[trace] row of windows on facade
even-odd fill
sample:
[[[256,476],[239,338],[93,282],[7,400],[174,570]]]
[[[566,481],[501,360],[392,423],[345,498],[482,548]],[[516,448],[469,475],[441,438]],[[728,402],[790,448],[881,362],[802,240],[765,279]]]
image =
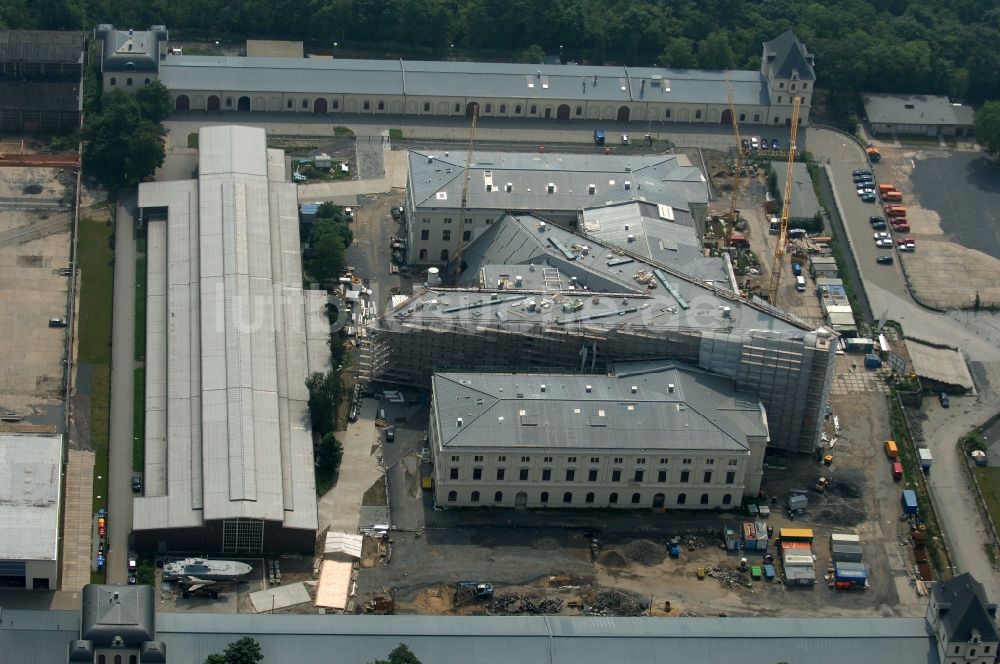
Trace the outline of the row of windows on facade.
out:
[[[634,460],[634,465],[639,466],[645,466],[647,462],[646,457],[636,457]],[[681,465],[693,465],[694,459],[689,457],[681,458]],[[625,461],[624,457],[612,457],[613,463],[617,465],[622,465]],[[577,456],[567,456],[565,462],[569,464],[573,464],[577,463]],[[716,458],[706,458],[701,460],[706,465],[715,465]],[[726,459],[728,466],[738,466],[738,459],[735,458]],[[481,463],[485,461],[485,456],[481,455],[473,455],[474,462]],[[496,458],[498,463],[507,463],[507,455],[500,455]],[[598,464],[602,461],[601,457],[590,457],[589,459],[591,464]],[[669,456],[664,458],[659,458],[659,465],[668,465],[670,460]],[[553,463],[555,457],[551,456],[543,456],[543,463]],[[521,463],[531,463],[531,456],[520,456]],[[462,458],[458,455],[451,455],[451,462],[460,462]]]
[[[110,77],[109,83],[111,87],[117,87],[117,81],[116,77]],[[129,87],[133,86],[133,78],[127,77],[125,80],[125,86]],[[149,78],[145,78],[144,84],[149,84],[152,80]]]
[[[653,498],[653,502],[658,506],[665,506],[665,494],[657,494]],[[637,505],[642,503],[642,493],[636,492],[631,495],[631,504]],[[568,491],[563,494],[562,503],[567,504],[573,504],[573,492]],[[584,504],[594,504],[597,496],[592,492],[588,492],[584,498]],[[471,491],[470,496],[470,502],[476,503],[481,502],[481,495],[479,491]],[[448,502],[458,502],[458,492],[453,490],[448,492],[447,498]],[[543,491],[538,498],[541,503],[550,503],[550,493]],[[614,492],[609,495],[608,504],[619,504],[619,494]],[[503,503],[503,491],[495,491],[493,503]],[[733,498],[732,494],[726,493],[722,499],[722,505],[731,505]],[[687,496],[684,492],[677,495],[677,505],[685,505]],[[709,504],[709,493],[704,493],[700,495],[699,504],[704,505]]]
[[[372,110],[372,102],[365,99],[362,103],[362,110],[367,111]],[[301,108],[307,110],[311,107],[309,98],[302,98],[301,103]],[[232,97],[226,97],[223,104],[227,108],[233,108],[234,102]],[[703,116],[703,109],[694,109],[694,120],[700,120]],[[538,105],[530,105],[529,110],[529,115],[538,115]],[[330,103],[331,110],[339,110],[339,100],[333,99]],[[387,109],[384,101],[377,101],[376,107],[379,112]],[[666,108],[664,112],[664,120],[672,119],[672,109]],[[583,117],[583,106],[577,106],[574,112],[575,116]],[[427,113],[431,112],[431,103],[426,101],[423,105],[423,112]],[[499,114],[507,114],[507,104],[499,104]],[[514,115],[522,115],[522,106],[519,104],[514,106]],[[761,113],[753,113],[753,123],[761,123]],[[460,113],[462,109],[461,103],[457,101],[454,105],[454,113]],[[285,106],[289,109],[294,109],[294,99],[288,99]],[[485,114],[492,114],[492,104],[486,103],[485,108]],[[747,122],[747,113],[740,113],[739,122]],[[111,87],[116,85],[116,80],[113,76],[110,80]],[[127,78],[127,85],[132,86],[132,78]],[[780,95],[777,100],[778,105],[782,103],[783,99]],[[777,124],[780,119],[776,115],[773,121]],[[800,100],[805,103],[805,96]],[[146,79],[145,83],[149,83],[149,79]]]
[[[442,241],[451,241],[451,232],[449,228],[442,231]],[[420,237],[421,241],[429,241],[429,229],[422,229]],[[472,232],[471,230],[465,230],[463,233],[463,241],[470,241]]]
[[[105,654],[98,654],[98,664],[108,664],[108,660]],[[123,664],[123,655],[119,654],[114,655],[113,664]],[[129,664],[137,664],[137,656],[133,654],[134,655],[129,655]]]
[[[645,471],[641,469],[636,469],[633,474],[631,482],[643,482],[645,477]],[[660,469],[657,473],[657,483],[668,483],[668,470]],[[472,468],[471,480],[478,481],[483,479],[483,468]],[[518,481],[529,481],[530,468],[520,468],[518,477]],[[691,476],[691,470],[682,470],[679,476],[679,483],[689,483]],[[611,475],[611,482],[621,482],[623,474],[622,469],[613,469]],[[571,482],[576,480],[576,469],[565,469],[565,481]],[[599,469],[589,469],[587,481],[592,482],[598,482]],[[541,481],[552,481],[552,469],[544,468],[541,472]],[[450,467],[449,480],[460,480],[460,469],[456,467]],[[725,484],[734,484],[736,480],[736,471],[728,471],[725,476]],[[496,481],[506,481],[506,468],[496,468]],[[707,484],[712,482],[713,471],[707,469],[703,474],[703,483]]]

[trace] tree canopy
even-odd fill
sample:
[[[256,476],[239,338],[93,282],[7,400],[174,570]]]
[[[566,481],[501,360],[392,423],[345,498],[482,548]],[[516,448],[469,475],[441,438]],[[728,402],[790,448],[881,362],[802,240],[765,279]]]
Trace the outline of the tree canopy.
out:
[[[164,162],[165,152],[162,126],[144,116],[141,108],[135,97],[117,90],[103,95],[98,113],[88,118],[83,131],[83,137],[86,141],[83,152],[83,167],[85,172],[94,175],[111,188],[134,185],[151,175]]]
[[[226,648],[223,653],[212,654],[205,660],[205,664],[258,664],[263,658],[263,656],[260,645],[256,640],[251,637],[245,637],[229,644]]]
[[[975,114],[974,122],[977,141],[984,146],[987,152],[995,155],[1000,153],[1000,100],[985,103]]]
[[[422,664],[405,644],[400,643],[389,655],[387,660],[377,660],[371,664]]]
[[[172,109],[170,94],[166,87],[156,79],[140,87],[135,93],[135,97],[143,117],[155,123],[160,123],[168,117]]]

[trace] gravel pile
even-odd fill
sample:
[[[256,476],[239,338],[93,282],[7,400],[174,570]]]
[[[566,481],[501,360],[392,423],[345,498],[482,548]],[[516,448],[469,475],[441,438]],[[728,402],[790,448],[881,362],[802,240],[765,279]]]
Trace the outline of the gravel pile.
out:
[[[598,564],[610,568],[620,569],[626,567],[628,564],[622,554],[615,550],[607,550],[600,553],[597,558]]]
[[[649,540],[644,539],[634,541],[627,545],[624,550],[626,557],[631,560],[646,565],[654,565],[662,563],[666,557],[666,549],[665,545]]]
[[[560,599],[547,599],[535,596],[530,596],[510,594],[495,597],[488,605],[488,612],[494,614],[499,613],[518,614],[523,613],[540,615],[541,614],[558,614],[564,609],[564,601]]]
[[[647,609],[646,605],[637,595],[618,589],[611,588],[598,591],[590,608],[590,613],[594,615],[634,617],[644,615]]]

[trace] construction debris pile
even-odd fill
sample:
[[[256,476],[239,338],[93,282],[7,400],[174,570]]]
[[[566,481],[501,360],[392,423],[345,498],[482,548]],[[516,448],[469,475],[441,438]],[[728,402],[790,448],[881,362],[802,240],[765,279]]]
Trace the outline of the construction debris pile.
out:
[[[640,539],[632,542],[624,548],[624,552],[628,559],[635,562],[646,565],[656,565],[662,563],[666,557],[666,548],[663,544],[644,539]]]
[[[640,270],[632,277],[635,281],[645,286],[649,289],[655,289],[657,285],[656,279],[654,274],[646,270]]]
[[[649,607],[637,596],[624,590],[612,588],[601,590],[595,594],[592,604],[586,609],[591,615],[633,617],[644,615]]]
[[[739,593],[745,593],[750,592],[747,574],[737,569],[727,568],[709,568],[706,572],[707,576],[719,580],[728,590]]]
[[[558,614],[564,609],[564,600],[556,598],[548,599],[539,597],[514,594],[506,594],[495,597],[487,606],[487,613],[492,614],[500,613],[521,614]]]

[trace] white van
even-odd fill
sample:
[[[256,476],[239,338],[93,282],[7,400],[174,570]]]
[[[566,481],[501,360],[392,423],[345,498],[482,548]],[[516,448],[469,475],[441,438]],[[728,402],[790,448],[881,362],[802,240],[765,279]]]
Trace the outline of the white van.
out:
[[[800,292],[806,292],[806,281],[804,276],[796,276],[796,290]]]

